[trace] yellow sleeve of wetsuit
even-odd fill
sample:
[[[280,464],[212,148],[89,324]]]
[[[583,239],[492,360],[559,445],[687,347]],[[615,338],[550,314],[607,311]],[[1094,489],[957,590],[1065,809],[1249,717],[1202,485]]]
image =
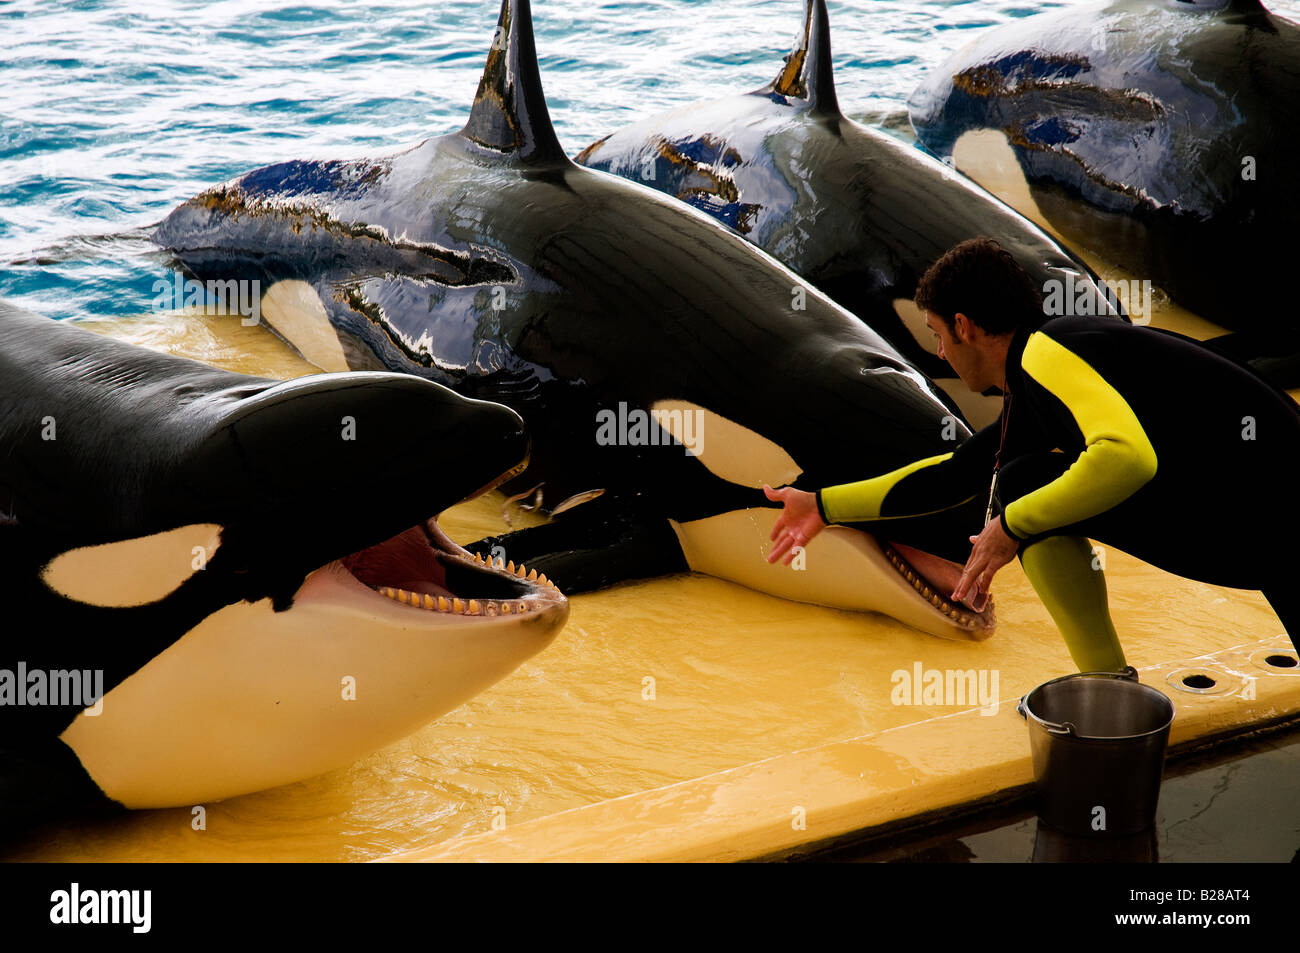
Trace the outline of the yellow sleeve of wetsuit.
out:
[[[1020,539],[1036,535],[1097,515],[1121,503],[1153,478],[1157,469],[1156,453],[1134,411],[1119,393],[1086,361],[1040,331],[1029,337],[1020,363],[1024,371],[1063,403],[1072,414],[1087,446],[1066,472],[1052,482],[1006,505],[1003,515],[1004,526]]]
[[[898,482],[918,470],[945,462],[953,456],[952,451],[944,454],[923,459],[882,475],[861,481],[822,489],[818,495],[823,518],[828,523],[861,522],[881,519],[881,508],[885,497]]]

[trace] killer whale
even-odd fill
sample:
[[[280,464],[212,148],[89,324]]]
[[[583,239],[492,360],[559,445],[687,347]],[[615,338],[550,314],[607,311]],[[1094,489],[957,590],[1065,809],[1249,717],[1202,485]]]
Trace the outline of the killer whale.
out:
[[[1189,309],[1235,333],[1209,342],[1215,349],[1249,361],[1281,387],[1300,386],[1300,333],[1280,276],[1290,270],[1290,244],[1275,237],[1295,231],[1300,190],[1291,169],[1300,121],[1300,26],[1268,12],[1258,0],[1102,0],[1041,14],[988,30],[935,69],[908,100],[911,123],[924,147],[971,169],[978,156],[975,134],[994,134],[1008,142],[1035,202],[1050,221],[1067,225],[1086,211],[1086,228],[1102,250],[1132,273],[1147,278]]]
[[[567,618],[568,603],[549,581],[515,567],[490,566],[445,538],[435,514],[520,468],[529,444],[519,415],[407,375],[370,372],[315,376],[282,382],[241,375],[114,341],[0,302],[0,570],[5,578],[7,614],[0,654],[0,831],[10,835],[51,817],[112,806],[140,808],[198,804],[315,776],[393,742],[488,687],[548,644]],[[72,673],[94,673],[90,697],[54,691]]]
[[[475,398],[504,403],[522,414],[533,440],[529,469],[502,488],[511,494],[541,486],[544,510],[572,509],[545,526],[480,541],[471,548],[537,564],[568,593],[694,568],[788,598],[850,609],[881,611],[934,635],[970,639],[991,635],[994,617],[947,603],[943,585],[981,522],[982,506],[865,528],[838,527],[814,543],[800,572],[768,565],[762,557],[776,513],[759,489],[763,483],[820,486],[862,477],[950,449],[970,431],[930,382],[881,337],[784,266],[711,218],[651,189],[573,164],[557,141],[543,97],[527,0],[506,0],[466,127],[386,158],[350,161],[288,161],[253,171],[181,204],[158,225],[153,238],[197,278],[261,281],[263,318],[302,353],[328,368],[380,366],[421,375]],[[702,439],[686,453],[687,426]],[[629,424],[609,430],[611,414]]]
[[[1041,288],[1052,282],[1078,289],[1090,314],[1104,315],[1122,310],[1084,262],[1030,221],[954,170],[887,134],[848,120],[840,109],[833,76],[829,19],[824,0],[806,0],[802,26],[781,70],[771,82],[754,91],[690,105],[644,119],[592,143],[575,158],[582,165],[635,180],[691,204],[728,225],[817,286],[891,342],[912,363],[940,382],[979,427],[997,415],[1001,402],[971,395],[934,351],[933,341],[912,301],[920,276],[938,257],[961,240],[989,236],[1013,253]]]

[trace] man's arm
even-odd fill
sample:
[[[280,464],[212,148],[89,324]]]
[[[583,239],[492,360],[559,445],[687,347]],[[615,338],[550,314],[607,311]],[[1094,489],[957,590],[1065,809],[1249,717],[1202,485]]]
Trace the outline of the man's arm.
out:
[[[1059,399],[1071,413],[1085,440],[1086,448],[1064,474],[1052,482],[1005,505],[1001,518],[1004,530],[1018,541],[1090,518],[1117,505],[1150,481],[1158,470],[1154,448],[1130,405],[1088,362],[1041,331],[1030,336],[1021,360],[1021,368],[1036,382]]]
[[[929,514],[958,506],[987,490],[1001,436],[1001,424],[996,421],[963,442],[955,451],[919,460],[888,473],[865,480],[822,489],[817,494],[818,511],[825,523],[865,522]]]
[[[771,533],[774,545],[768,556],[769,563],[784,557],[786,565],[792,561],[795,548],[804,546],[831,522],[861,522],[938,512],[966,502],[986,487],[1000,441],[1000,424],[995,422],[967,439],[953,452],[924,459],[871,479],[824,489],[815,494],[789,487],[777,490],[764,486],[768,499],[784,505]]]

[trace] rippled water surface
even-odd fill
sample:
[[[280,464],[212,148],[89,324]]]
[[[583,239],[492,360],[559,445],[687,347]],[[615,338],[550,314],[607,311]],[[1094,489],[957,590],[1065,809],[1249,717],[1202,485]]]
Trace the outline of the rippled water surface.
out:
[[[0,293],[53,316],[136,313],[147,307],[164,265],[139,232],[190,195],[253,167],[292,158],[382,154],[461,127],[467,116],[499,10],[494,0],[338,0],[309,4],[244,0],[213,4],[179,0],[22,0],[0,5],[4,94],[0,107],[0,264]],[[669,107],[761,85],[775,76],[800,24],[802,0],[640,0],[633,2],[542,0],[533,4],[543,80],[559,137],[571,154],[626,122]],[[874,117],[899,111],[924,70],[982,27],[1059,4],[845,0],[830,5],[841,101],[850,115]]]
[[[827,742],[896,726],[934,713],[887,705],[890,670],[916,660],[936,669],[1000,665],[1005,697],[1069,666],[1063,646],[1017,566],[999,576],[1000,634],[983,646],[931,640],[892,621],[783,602],[713,579],[680,576],[574,598],[571,622],[552,647],[491,690],[410,738],[330,776],[212,806],[206,833],[192,832],[188,810],[141,812],[115,822],[48,831],[16,855],[46,859],[363,859],[489,829],[494,809],[504,806],[512,823]],[[2,97],[0,101],[0,294],[52,317],[101,316],[96,327],[137,342],[256,373],[291,377],[310,369],[268,335],[233,323],[145,313],[167,265],[144,239],[146,229],[184,198],[244,170],[290,158],[383,154],[459,128],[465,120],[499,10],[492,0],[321,2],[0,2]],[[543,78],[559,136],[571,154],[630,120],[680,104],[762,85],[773,77],[801,22],[801,0],[636,1],[533,0]],[[983,28],[1060,3],[839,0],[830,4],[840,101],[847,114],[872,123],[896,117],[924,72]],[[1138,666],[1277,633],[1277,623],[1261,598],[1175,579],[1117,555],[1111,574],[1116,619]],[[457,509],[446,525],[464,541],[502,530],[499,498]],[[656,698],[643,697],[645,677],[656,679]],[[1294,13],[1298,0],[1273,7]]]
[[[166,266],[141,231],[196,192],[249,169],[289,158],[374,156],[458,129],[465,121],[500,8],[494,0],[334,0],[309,4],[256,0],[207,3],[188,0],[19,0],[0,4],[4,90],[0,109],[0,294],[55,317],[137,313],[147,307]],[[532,4],[544,85],[559,137],[571,154],[633,119],[685,103],[762,85],[774,76],[800,25],[802,0],[540,0]],[[829,5],[840,102],[847,114],[871,123],[899,113],[924,72],[985,28],[1066,3],[1014,0],[834,0]],[[1275,0],[1270,8],[1294,16],[1300,0]]]

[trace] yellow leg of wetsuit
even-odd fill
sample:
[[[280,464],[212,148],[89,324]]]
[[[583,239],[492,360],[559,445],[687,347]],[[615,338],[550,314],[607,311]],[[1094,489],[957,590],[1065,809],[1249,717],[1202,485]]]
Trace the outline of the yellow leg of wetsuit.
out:
[[[1052,617],[1063,637],[1072,658],[1081,672],[1102,671],[1118,671],[1126,666],[1126,661],[1110,616],[1104,575],[1100,568],[1094,568],[1093,548],[1086,538],[1072,536],[1051,536],[1022,549],[1020,557],[1025,574]]]

